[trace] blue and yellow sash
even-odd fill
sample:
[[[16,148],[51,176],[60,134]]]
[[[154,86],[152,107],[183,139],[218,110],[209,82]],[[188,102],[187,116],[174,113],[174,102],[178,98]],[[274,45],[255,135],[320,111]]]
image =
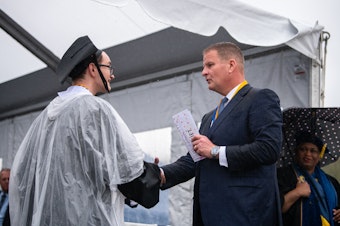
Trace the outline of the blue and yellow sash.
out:
[[[309,174],[304,170],[303,170],[298,166],[294,164],[294,168],[298,177],[303,176],[310,186],[311,191],[314,195],[318,201],[319,211],[320,209],[320,215],[322,226],[334,226],[332,209],[336,207],[337,203],[337,194],[334,187],[326,175],[320,168],[319,166],[315,166],[314,174],[315,178]]]

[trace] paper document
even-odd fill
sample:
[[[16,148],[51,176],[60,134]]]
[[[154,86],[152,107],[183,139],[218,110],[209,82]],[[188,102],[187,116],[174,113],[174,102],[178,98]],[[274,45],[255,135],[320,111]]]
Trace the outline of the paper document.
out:
[[[189,110],[183,110],[185,111],[180,112],[173,116],[173,119],[176,126],[192,158],[195,162],[196,162],[205,158],[199,155],[194,151],[191,139],[194,135],[199,134],[198,129],[192,116]]]

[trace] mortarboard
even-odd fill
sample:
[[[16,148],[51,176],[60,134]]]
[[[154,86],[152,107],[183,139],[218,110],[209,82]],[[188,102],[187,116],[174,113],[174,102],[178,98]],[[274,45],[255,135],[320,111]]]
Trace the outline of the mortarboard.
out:
[[[298,146],[303,143],[312,143],[317,146],[319,150],[321,153],[320,157],[322,158],[325,152],[328,152],[328,149],[326,143],[325,143],[317,136],[309,132],[305,131],[301,131],[296,134],[296,138],[297,146]]]
[[[66,80],[68,76],[72,77],[80,73],[87,67],[89,63],[96,59],[95,57],[99,56],[102,51],[97,49],[97,48],[91,41],[88,36],[83,36],[74,41],[73,43],[65,53],[62,58],[57,68],[56,73],[58,76],[61,83],[62,83]]]

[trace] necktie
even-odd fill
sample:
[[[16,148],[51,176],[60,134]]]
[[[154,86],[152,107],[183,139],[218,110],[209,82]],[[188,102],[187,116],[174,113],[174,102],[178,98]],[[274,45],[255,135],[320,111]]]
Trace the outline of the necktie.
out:
[[[215,118],[216,120],[217,118],[221,113],[225,107],[226,103],[228,102],[228,98],[227,97],[223,97],[225,98],[221,99],[220,103],[216,111]]]

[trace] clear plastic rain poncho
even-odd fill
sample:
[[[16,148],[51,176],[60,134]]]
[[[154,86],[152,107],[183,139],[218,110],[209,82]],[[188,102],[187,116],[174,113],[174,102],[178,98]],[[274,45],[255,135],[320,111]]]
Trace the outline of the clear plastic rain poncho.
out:
[[[124,197],[117,188],[117,184],[129,182],[142,174],[144,154],[136,142],[135,138],[121,118],[111,105],[101,98],[93,96],[88,90],[78,86],[71,86],[68,90],[60,93],[34,121],[24,139],[17,153],[12,167],[9,192],[11,221],[12,225],[50,225],[54,226],[61,225],[91,225],[95,226],[124,225]]]

